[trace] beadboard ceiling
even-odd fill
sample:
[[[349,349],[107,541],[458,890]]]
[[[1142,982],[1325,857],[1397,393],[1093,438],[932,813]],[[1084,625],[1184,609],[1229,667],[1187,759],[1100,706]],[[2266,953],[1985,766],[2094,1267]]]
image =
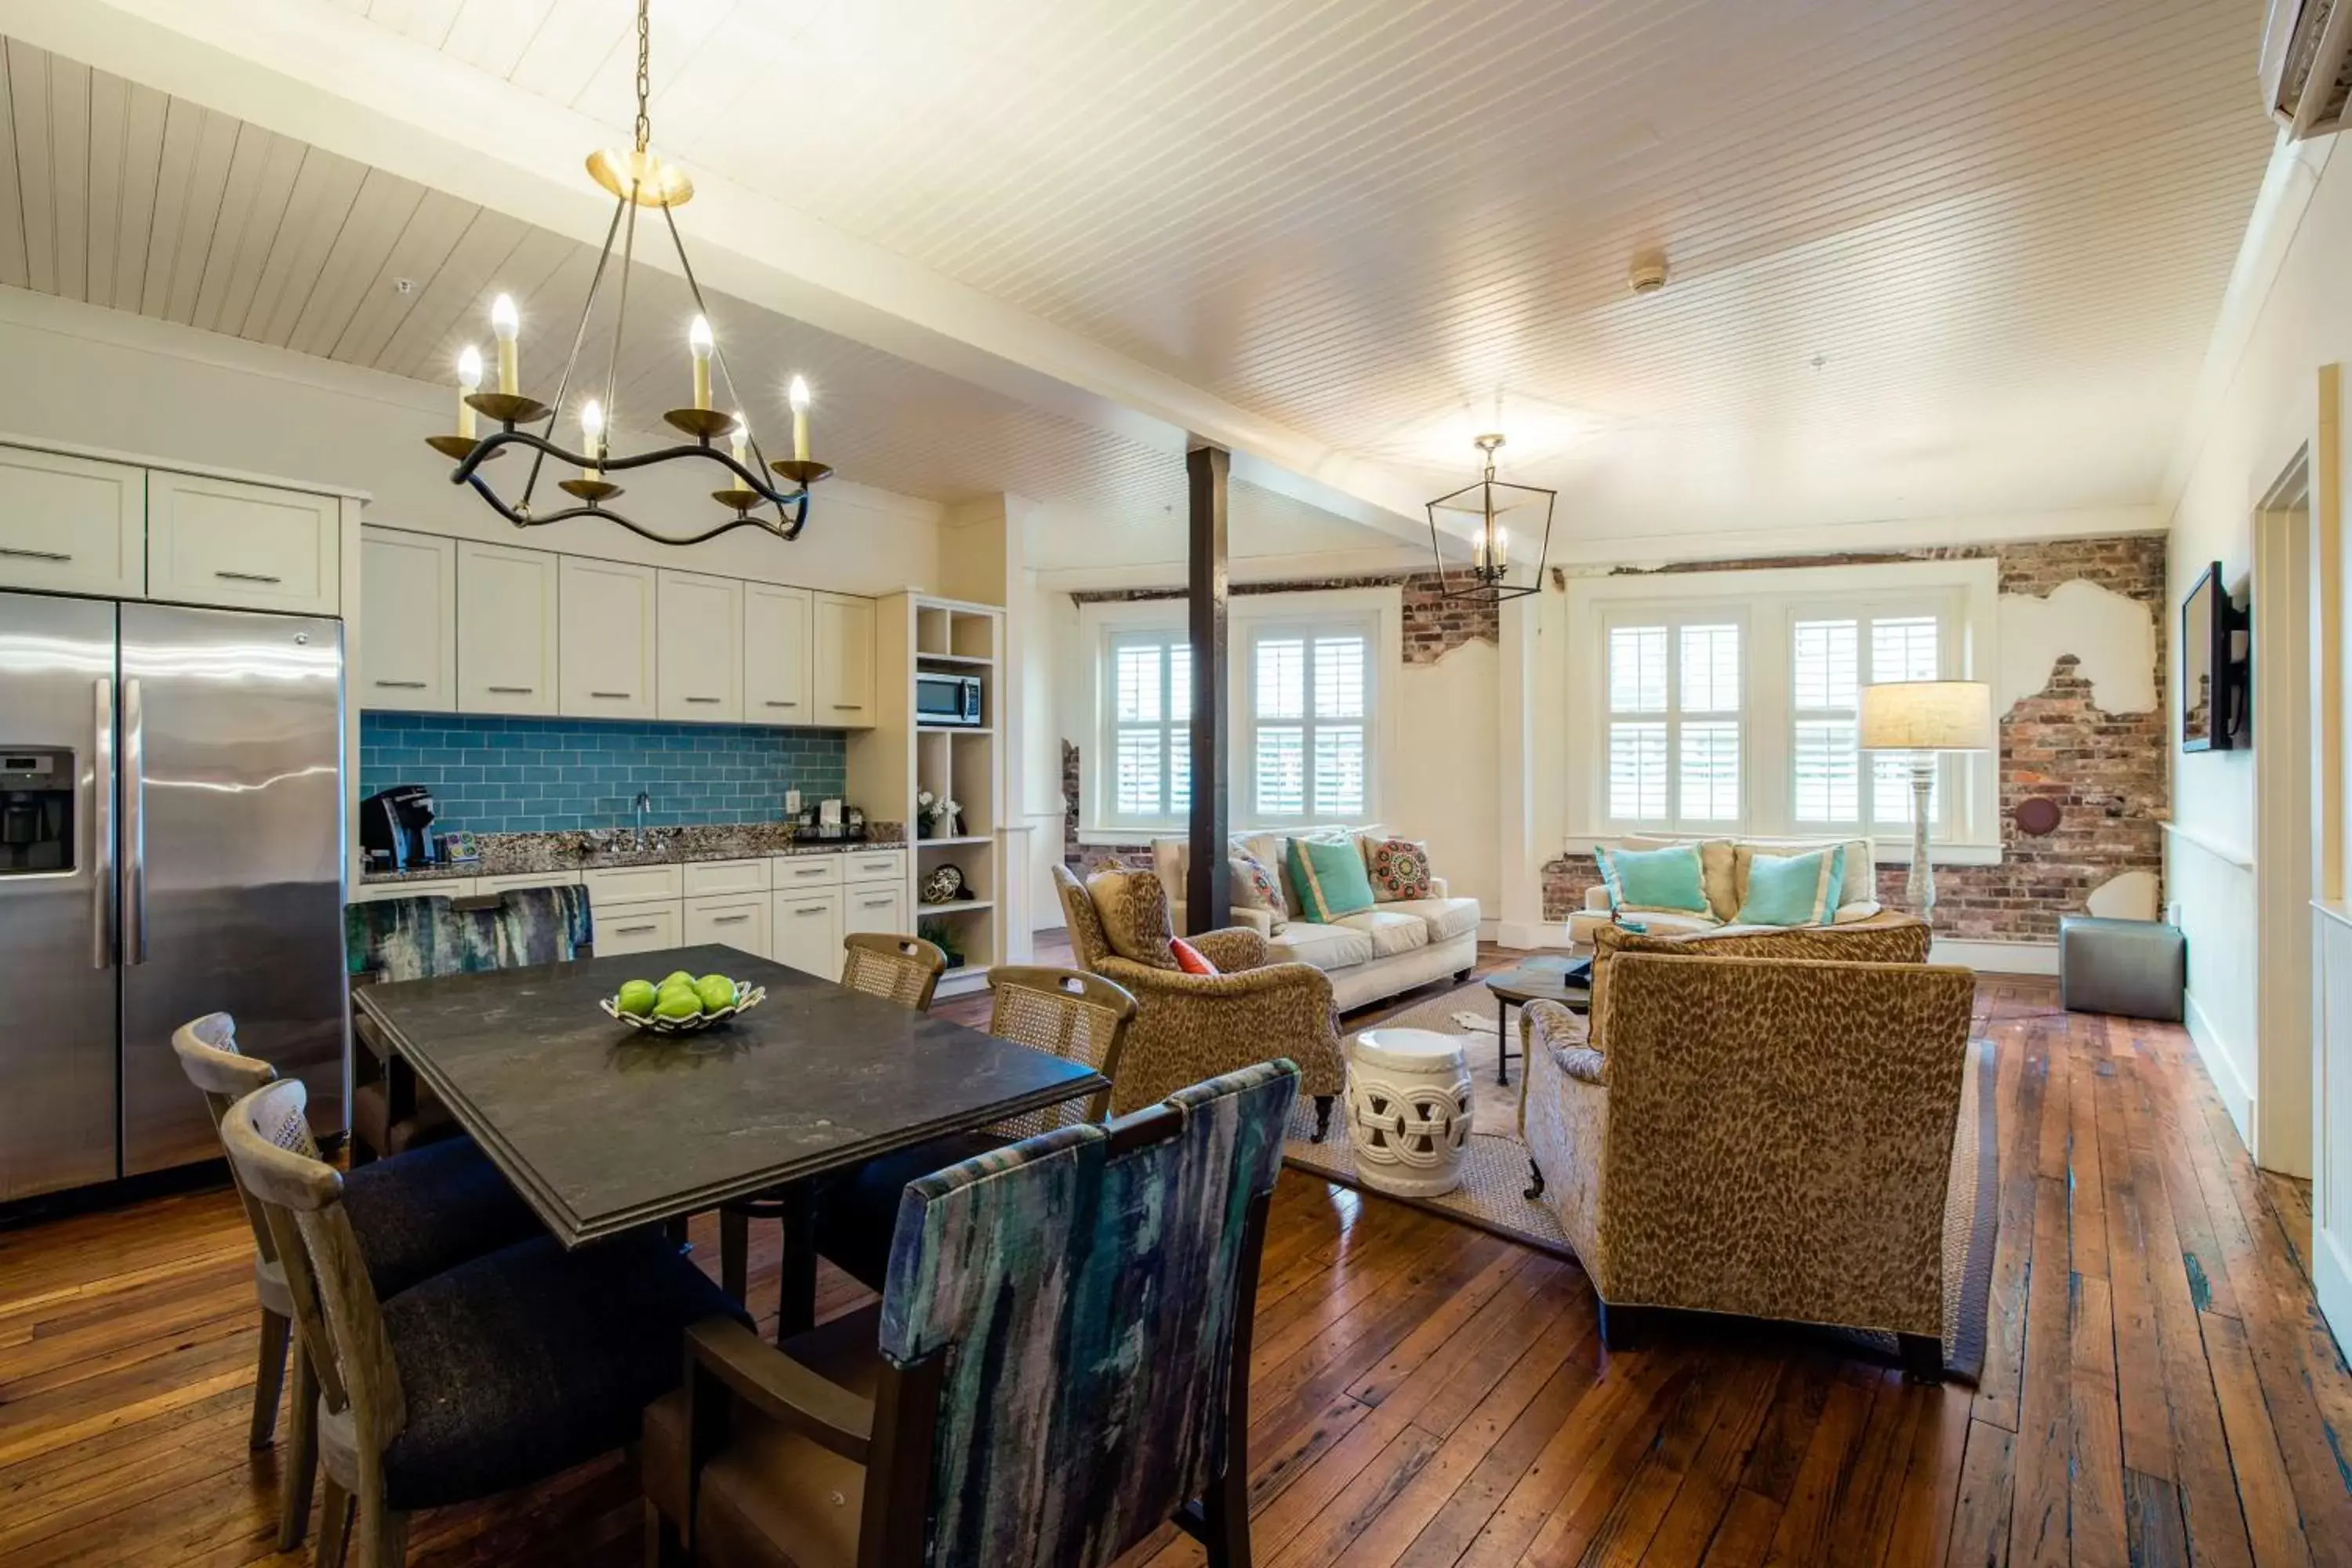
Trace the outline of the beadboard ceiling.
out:
[[[1617,538],[2153,503],[2273,139],[2252,84],[2262,0],[655,0],[654,121],[661,151],[990,308],[992,353],[1033,322],[1038,376],[1104,385],[1067,368],[1078,343],[1272,431],[1266,449],[1332,453],[1381,506],[1467,478],[1471,433],[1499,425],[1514,476],[1561,487],[1564,535]],[[513,289],[535,324],[568,321],[593,258],[568,237],[263,128],[266,109],[172,98],[16,43],[8,53],[15,158],[0,167],[1,279],[406,374],[437,378],[492,285]],[[1001,487],[1165,539],[1179,447],[1030,401],[746,303],[718,323],[739,363],[804,365],[824,398],[826,447],[851,478],[944,500]],[[623,130],[634,61],[630,0],[252,0],[244,40],[215,30],[206,46],[260,59],[275,34],[362,28],[388,65],[492,107],[544,104]],[[683,357],[646,339],[622,370],[622,407],[666,407]],[[77,0],[157,29],[188,25],[154,0]],[[1634,299],[1626,271],[1645,250],[1671,259],[1666,290]],[[649,318],[683,316],[682,289],[650,281]],[[542,374],[562,333],[539,330],[529,358]],[[962,325],[945,306],[922,326],[952,337]],[[738,205],[682,219],[726,225]]]

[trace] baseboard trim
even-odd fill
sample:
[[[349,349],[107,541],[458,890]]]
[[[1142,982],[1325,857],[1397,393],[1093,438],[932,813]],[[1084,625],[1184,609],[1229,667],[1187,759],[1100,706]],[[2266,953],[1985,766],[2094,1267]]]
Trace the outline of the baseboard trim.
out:
[[[2184,993],[2184,1023],[2211,1082],[2248,1150],[2253,1150],[2255,1094],[2241,1075],[2222,1033],[2215,1027],[2201,1005],[2193,989]]]
[[[1983,973],[2053,976],[2059,973],[2058,948],[2054,942],[2016,942],[1959,940],[1938,938],[1932,942],[1932,962],[1965,966]]]
[[[1542,922],[1505,921],[1498,920],[1493,923],[1491,939],[1500,947],[1514,950],[1530,950],[1566,947],[1570,945],[1570,927],[1564,922]],[[1487,934],[1488,922],[1482,919],[1482,936]]]
[[[2341,1350],[2347,1328],[2352,1328],[2352,1260],[2347,1260],[2341,1247],[2329,1233],[2315,1228],[2311,1260],[2313,1286],[2320,1314]]]

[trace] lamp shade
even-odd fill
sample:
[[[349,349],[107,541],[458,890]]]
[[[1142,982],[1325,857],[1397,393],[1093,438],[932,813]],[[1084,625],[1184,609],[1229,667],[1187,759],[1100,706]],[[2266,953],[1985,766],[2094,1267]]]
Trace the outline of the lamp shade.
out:
[[[1916,681],[1876,684],[1862,689],[1859,718],[1860,745],[1864,750],[1907,752],[1982,752],[1994,747],[1994,728],[1990,686],[1973,681]]]

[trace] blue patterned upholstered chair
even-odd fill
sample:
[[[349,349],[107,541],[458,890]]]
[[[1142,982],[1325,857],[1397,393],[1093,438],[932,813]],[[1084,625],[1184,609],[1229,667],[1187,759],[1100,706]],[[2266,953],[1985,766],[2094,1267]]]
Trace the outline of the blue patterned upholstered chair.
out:
[[[1171,1518],[1197,1536],[1219,1568],[1249,1563],[1246,1452],[1249,1333],[1261,1246],[1299,1069],[1286,1059],[1244,1067],[1109,1123],[1067,1125],[916,1180],[904,1190],[883,1301],[774,1347],[725,1321],[691,1330],[688,1386],[647,1410],[642,1447],[652,1562],[681,1562],[688,1546],[706,1568],[988,1564],[988,1568],[1079,1568],[1110,1562]]]
[[[370,1165],[347,1178],[344,1199],[371,1284],[387,1298],[462,1262],[541,1234],[538,1219],[471,1140],[452,1140]],[[260,1205],[238,1186],[256,1245],[256,1287],[263,1321],[249,1443],[257,1449],[271,1442],[282,1383],[290,1360],[293,1385],[279,1534],[280,1550],[297,1548],[307,1526],[316,1460],[315,1405],[320,1387],[309,1350],[291,1330],[295,1316],[286,1269]],[[238,1051],[232,1016],[215,1012],[183,1025],[173,1034],[172,1046],[187,1077],[203,1094],[217,1131],[232,1103],[278,1077],[271,1064]]]
[[[355,903],[345,909],[347,961],[352,985],[444,976],[562,962],[593,955],[590,897],[583,887],[551,887],[462,899],[431,895]],[[354,1015],[354,1034],[367,1049],[355,1057],[352,1112],[353,1164],[457,1134],[458,1128],[447,1110],[427,1094],[383,1071],[383,1052],[370,1026]]]
[[[321,1159],[308,1130],[303,1083],[285,1079],[255,1090],[227,1108],[220,1133],[239,1188],[259,1205],[274,1238],[305,1344],[326,1351],[318,1356],[320,1451],[327,1479],[318,1556],[321,1568],[341,1568],[355,1528],[362,1568],[398,1568],[405,1560],[407,1513],[526,1486],[625,1445],[636,1435],[646,1405],[681,1383],[686,1329],[706,1321],[751,1326],[722,1291],[660,1235],[642,1229],[568,1252],[546,1235],[470,1259],[388,1296],[373,1284],[352,1200],[365,1172],[347,1177]]]

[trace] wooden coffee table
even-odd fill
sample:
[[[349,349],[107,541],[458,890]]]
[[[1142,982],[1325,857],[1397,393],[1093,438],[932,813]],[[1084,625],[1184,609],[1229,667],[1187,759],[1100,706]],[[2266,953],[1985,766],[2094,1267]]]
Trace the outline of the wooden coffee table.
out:
[[[1570,964],[1581,963],[1584,955],[1541,955],[1528,958],[1512,969],[1492,974],[1486,983],[1498,1007],[1497,1084],[1508,1085],[1508,1062],[1517,1053],[1513,1049],[1510,1019],[1510,1007],[1538,1000],[1556,1002],[1581,1014],[1590,1010],[1590,992],[1585,983],[1570,981],[1566,973]]]

